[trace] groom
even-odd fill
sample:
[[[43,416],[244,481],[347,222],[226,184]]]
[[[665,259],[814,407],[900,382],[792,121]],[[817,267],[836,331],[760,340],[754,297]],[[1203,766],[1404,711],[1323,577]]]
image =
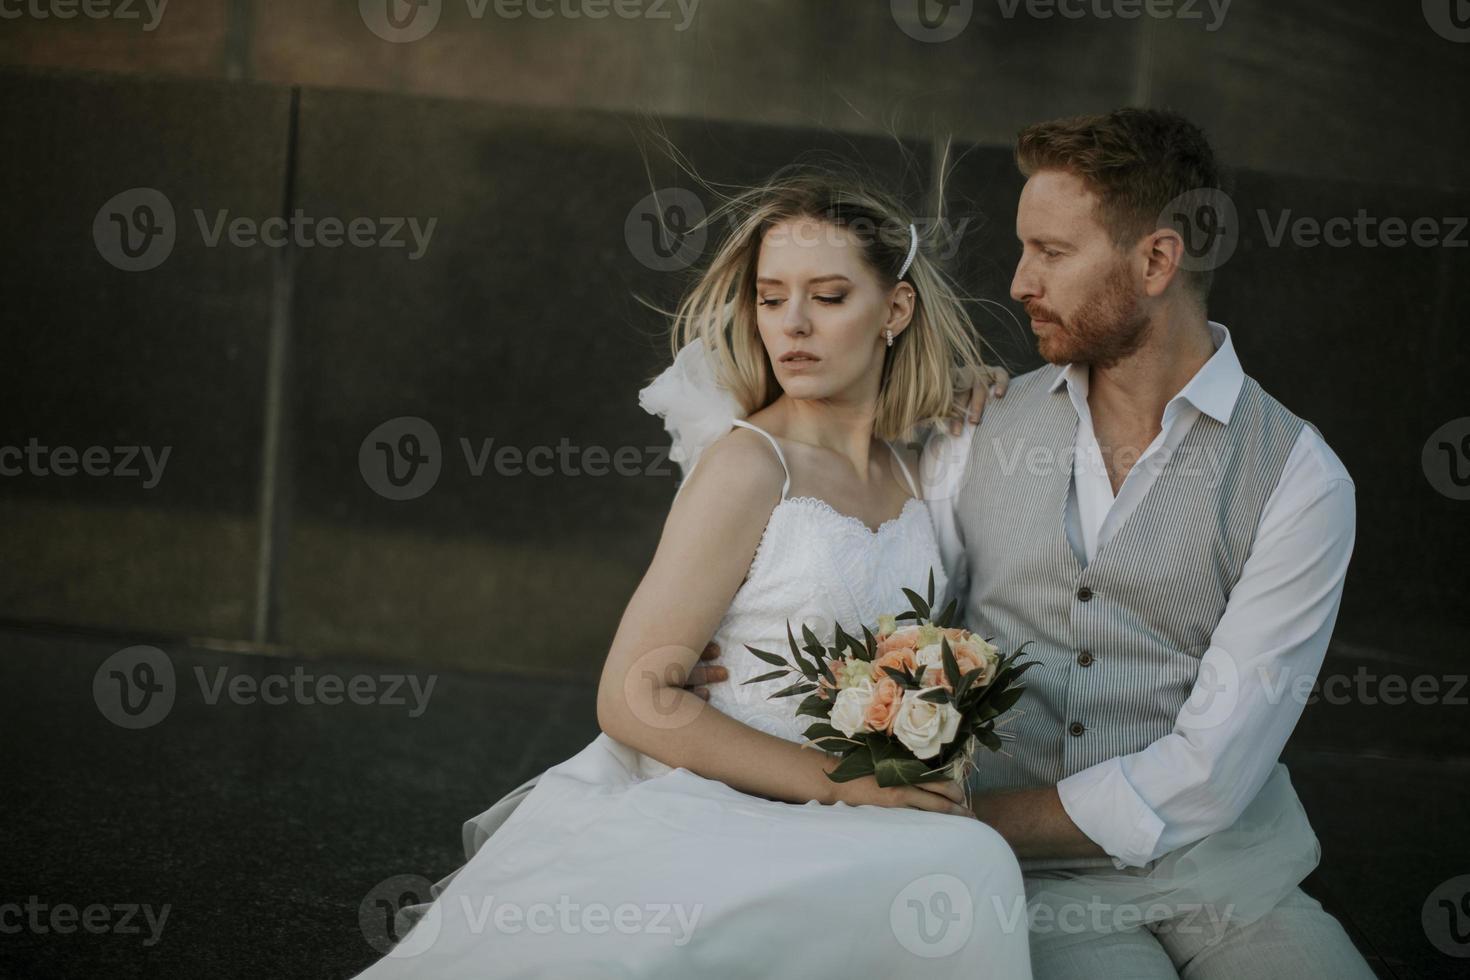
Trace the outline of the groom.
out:
[[[1010,292],[1024,306],[1048,366],[1013,380],[1004,399],[991,402],[951,472],[955,490],[930,504],[948,567],[967,566],[965,623],[1009,650],[1028,640],[1033,667],[1005,753],[985,756],[974,781],[976,815],[1008,839],[1027,872],[1028,894],[1063,867],[1079,875],[1142,876],[1171,852],[1205,840],[1231,880],[1270,894],[1251,923],[1188,928],[1186,907],[1131,928],[1032,929],[1033,965],[1037,978],[1228,978],[1373,977],[1339,923],[1296,885],[1317,861],[1316,844],[1278,758],[1302,710],[1283,685],[1319,672],[1335,621],[1355,532],[1354,483],[1320,435],[1244,375],[1228,330],[1205,316],[1210,263],[1195,262],[1168,220],[1180,195],[1220,186],[1213,151],[1198,128],[1171,112],[1126,108],[1106,114],[1041,123],[1021,131],[1015,156],[1025,177],[1015,225],[1023,249]],[[1251,803],[1253,822],[1299,829],[1272,840],[1293,852],[1263,868],[1251,850],[1231,851]],[[717,666],[690,682],[719,680]]]

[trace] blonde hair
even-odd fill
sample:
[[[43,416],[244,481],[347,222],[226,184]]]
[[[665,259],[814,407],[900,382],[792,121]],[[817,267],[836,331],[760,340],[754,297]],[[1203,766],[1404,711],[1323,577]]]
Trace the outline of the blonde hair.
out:
[[[899,201],[856,174],[833,166],[791,165],[760,184],[729,196],[704,219],[707,226],[728,222],[730,229],[708,264],[673,312],[669,346],[673,354],[698,338],[714,355],[720,379],[749,415],[771,404],[782,392],[756,326],[756,266],[763,237],[773,226],[792,219],[811,219],[856,232],[865,262],[890,289],[895,284],[911,243],[909,225],[914,220]],[[908,436],[919,423],[948,417],[958,391],[966,390],[985,370],[974,327],[956,287],[940,268],[921,228],[917,253],[904,277],[917,293],[912,318],[887,351],[875,417],[875,435],[886,440]]]

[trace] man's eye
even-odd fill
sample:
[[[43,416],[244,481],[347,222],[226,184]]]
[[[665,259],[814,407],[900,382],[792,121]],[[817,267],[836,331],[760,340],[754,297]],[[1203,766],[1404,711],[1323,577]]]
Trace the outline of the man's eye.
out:
[[[1059,251],[1047,248],[1041,248],[1042,253],[1048,258],[1055,258],[1061,254]]]

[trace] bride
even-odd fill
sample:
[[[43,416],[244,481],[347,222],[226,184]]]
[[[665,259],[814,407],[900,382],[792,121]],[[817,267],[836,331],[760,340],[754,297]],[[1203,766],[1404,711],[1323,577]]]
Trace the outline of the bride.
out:
[[[855,628],[906,607],[900,588],[923,588],[932,570],[938,593],[948,586],[933,527],[912,475],[915,461],[891,441],[949,413],[955,376],[984,376],[968,316],[898,203],[848,177],[810,170],[784,172],[726,203],[731,232],[673,317],[674,364],[639,395],[644,408],[664,416],[686,476],[670,509],[655,556],[626,608],[602,671],[596,702],[600,736],[578,753],[511,794],[465,828],[474,857],[441,885],[411,931],[362,978],[557,977],[879,977],[1030,978],[1022,874],[1002,837],[973,816],[957,781],[884,788],[871,775],[840,784],[827,778],[837,759],[804,742],[793,699],[769,699],[787,680],[742,683],[771,669],[743,647],[785,650],[788,622],[830,641],[834,622]],[[682,686],[710,640],[725,649],[730,679],[706,699]]]

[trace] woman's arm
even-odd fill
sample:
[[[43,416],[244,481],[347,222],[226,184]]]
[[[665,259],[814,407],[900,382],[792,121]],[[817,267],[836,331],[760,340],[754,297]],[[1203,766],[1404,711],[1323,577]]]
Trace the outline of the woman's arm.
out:
[[[724,714],[682,685],[747,574],[771,512],[779,500],[784,472],[759,435],[740,429],[727,434],[706,450],[671,508],[656,554],[623,616],[603,670],[597,698],[598,724],[607,735],[669,766],[684,768],[750,794],[780,801],[864,804],[914,808],[971,816],[956,782],[880,788],[872,775],[837,784],[826,777],[839,761],[823,751],[756,730]]]
[[[599,727],[611,737],[670,766],[682,767],[747,793],[790,802],[834,801],[836,785],[825,777],[823,752],[759,731],[729,717],[681,686],[746,576],[770,514],[779,501],[784,471],[758,434],[736,428],[707,449],[672,505],[654,558],[625,611],[603,669],[597,699]]]

